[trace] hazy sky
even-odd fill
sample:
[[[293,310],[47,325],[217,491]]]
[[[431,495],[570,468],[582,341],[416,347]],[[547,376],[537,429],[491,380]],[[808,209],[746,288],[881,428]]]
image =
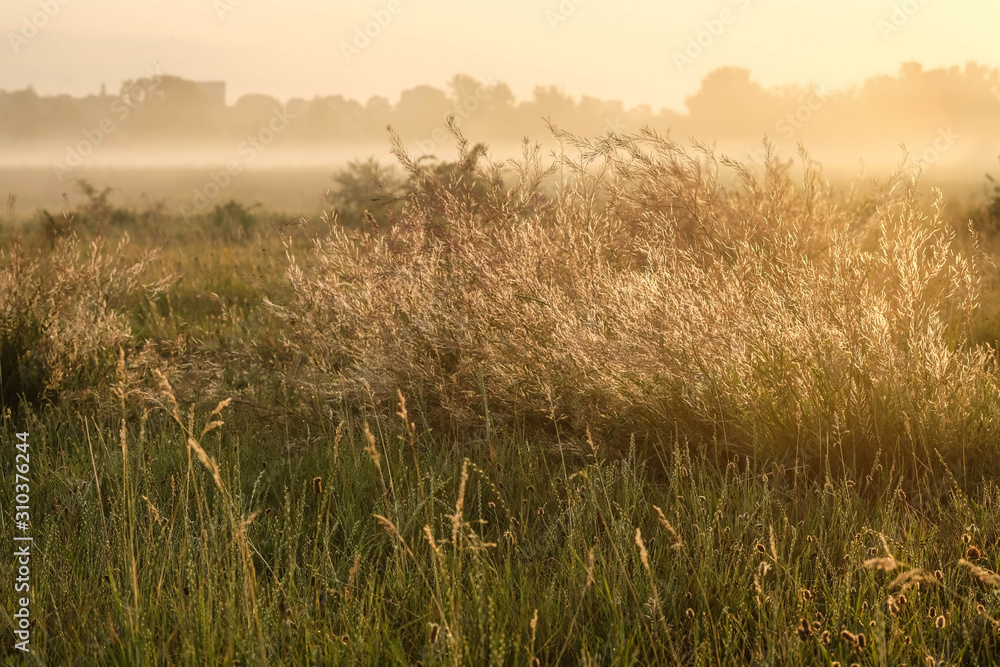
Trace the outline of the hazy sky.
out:
[[[159,62],[162,72],[196,80],[227,80],[229,102],[248,92],[268,93],[283,99],[337,93],[364,101],[376,93],[397,100],[400,90],[426,83],[441,87],[456,72],[508,82],[520,100],[529,97],[534,86],[556,84],[570,93],[680,109],[707,72],[721,65],[744,65],[765,85],[810,81],[833,88],[856,83],[875,73],[896,73],[901,63],[916,59],[928,67],[959,65],[969,61],[1000,67],[1000,0],[783,0],[635,1],[613,0],[509,0],[490,2],[467,0],[290,0],[280,3],[261,0],[4,0],[0,6],[0,89],[12,90],[32,85],[42,94],[66,92],[76,95],[98,92],[102,81],[114,93],[123,79],[139,77]],[[358,28],[373,20],[373,13],[387,25],[370,24],[371,42],[356,41]]]

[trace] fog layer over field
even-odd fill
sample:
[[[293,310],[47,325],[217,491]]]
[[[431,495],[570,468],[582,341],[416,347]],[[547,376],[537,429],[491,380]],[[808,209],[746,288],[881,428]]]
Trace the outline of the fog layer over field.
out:
[[[115,94],[105,89],[87,97],[41,96],[31,89],[0,93],[0,168],[6,169],[2,189],[20,195],[22,207],[57,206],[64,192],[72,194],[79,179],[114,188],[122,201],[163,200],[170,207],[198,198],[259,202],[274,208],[312,212],[330,184],[329,175],[352,160],[373,158],[381,164],[391,164],[390,139],[393,132],[413,158],[452,160],[456,151],[447,124],[450,117],[470,141],[486,143],[494,160],[517,156],[524,138],[550,149],[559,148],[549,125],[588,136],[633,133],[645,126],[686,146],[695,141],[712,145],[717,153],[762,166],[766,154],[761,142],[766,136],[783,159],[794,158],[801,143],[831,179],[851,179],[863,169],[875,174],[887,172],[905,156],[924,163],[931,182],[981,182],[984,171],[993,171],[1000,148],[1000,71],[971,63],[959,68],[924,69],[919,63],[907,63],[894,75],[873,76],[854,88],[833,89],[816,82],[765,88],[747,68],[721,67],[708,73],[680,111],[570,95],[555,86],[537,86],[530,98],[519,100],[504,82],[456,74],[443,89],[424,84],[402,92],[396,101],[376,95],[363,103],[340,95],[282,100],[262,94],[245,95],[228,105],[225,82],[192,82],[154,69],[145,76],[124,82]]]

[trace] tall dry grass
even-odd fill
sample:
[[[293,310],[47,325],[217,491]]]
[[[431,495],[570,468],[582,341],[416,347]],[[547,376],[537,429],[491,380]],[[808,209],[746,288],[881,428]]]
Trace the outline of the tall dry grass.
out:
[[[120,349],[134,347],[129,310],[135,298],[153,298],[170,286],[171,278],[149,279],[149,269],[158,256],[154,249],[133,258],[127,234],[110,250],[100,237],[86,245],[74,234],[54,240],[51,246],[28,248],[16,241],[0,253],[0,406],[16,406],[23,400],[36,404],[57,398],[98,398],[116,376],[116,363]],[[128,371],[139,373],[137,365],[129,364]]]
[[[459,432],[557,421],[565,435],[592,430],[609,444],[626,443],[630,436],[667,440],[680,436],[714,444],[717,451],[751,454],[766,459],[820,461],[831,447],[846,465],[862,465],[881,451],[920,465],[939,461],[964,462],[997,440],[1000,409],[992,351],[968,343],[978,297],[978,259],[959,250],[938,193],[923,191],[917,174],[895,173],[867,198],[831,190],[803,150],[800,178],[770,154],[762,170],[720,157],[697,143],[692,151],[652,132],[587,141],[559,133],[565,148],[550,164],[526,144],[523,158],[504,165],[484,164],[456,130],[461,158],[450,172],[432,171],[415,162],[397,142],[395,153],[409,175],[413,190],[388,231],[335,229],[303,261],[290,254],[292,295],[275,309],[285,321],[291,345],[311,360],[310,390],[329,399],[392,404],[398,388],[417,399],[433,428]]]

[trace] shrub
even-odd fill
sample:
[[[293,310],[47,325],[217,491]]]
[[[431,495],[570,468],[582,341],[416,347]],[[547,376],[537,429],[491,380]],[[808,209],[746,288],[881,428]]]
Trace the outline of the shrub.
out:
[[[693,153],[650,131],[589,142],[561,134],[568,150],[553,167],[544,165],[536,148],[508,166],[484,165],[457,132],[461,159],[446,181],[394,145],[413,187],[403,210],[385,234],[334,229],[301,264],[291,257],[292,297],[277,310],[289,329],[290,343],[312,361],[311,390],[331,400],[379,401],[389,409],[399,388],[422,401],[428,421],[438,429],[468,432],[487,423],[494,428],[558,421],[564,434],[593,432],[612,445],[639,439],[690,438],[715,445],[715,452],[753,455],[761,459],[821,461],[830,448],[848,465],[871,462],[879,449],[910,464],[936,462],[935,447],[950,461],[960,461],[997,441],[999,405],[991,352],[967,343],[979,293],[975,263],[954,247],[952,233],[941,215],[939,193],[925,206],[917,177],[898,174],[876,190],[876,206],[837,197],[805,154],[799,186],[770,151],[762,180],[752,168],[717,156],[697,143]],[[557,165],[563,175],[550,184]]]
[[[231,199],[224,205],[215,205],[209,216],[214,231],[220,232],[228,239],[240,240],[245,238],[257,227],[258,221],[254,214],[253,210],[260,207],[259,203],[248,208],[241,203]]]
[[[76,182],[85,199],[71,209],[69,197],[64,194],[64,206],[61,212],[54,214],[46,209],[37,210],[31,222],[25,227],[25,231],[38,233],[52,245],[59,239],[65,238],[74,233],[85,239],[109,236],[118,236],[127,230],[138,237],[160,237],[170,220],[164,201],[146,201],[140,210],[118,206],[110,202],[111,187],[99,189],[82,178]]]
[[[988,184],[986,188],[987,199],[986,214],[989,222],[993,231],[1000,229],[1000,183],[991,175],[987,174]]]
[[[17,406],[21,398],[35,404],[62,396],[81,395],[104,384],[115,367],[120,348],[129,346],[131,334],[125,303],[144,289],[142,277],[157,254],[149,251],[137,261],[126,260],[128,245],[127,234],[112,252],[106,252],[102,239],[91,242],[85,253],[76,235],[56,240],[52,251],[30,254],[17,244],[9,252],[0,252],[0,384],[3,406]],[[164,289],[166,281],[144,287],[152,295]]]
[[[405,193],[405,182],[394,169],[381,166],[373,157],[365,161],[350,161],[347,166],[333,176],[334,187],[326,193],[326,201],[337,211],[338,221],[343,225],[356,228],[361,226],[365,219],[365,211],[376,208],[376,204],[386,204]]]

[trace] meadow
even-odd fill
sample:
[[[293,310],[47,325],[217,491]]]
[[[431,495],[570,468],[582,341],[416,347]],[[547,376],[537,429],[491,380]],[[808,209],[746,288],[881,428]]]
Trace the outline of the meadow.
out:
[[[496,165],[452,127],[459,152],[455,162],[415,160],[396,141],[394,172],[356,162],[340,176],[323,215],[296,218],[229,200],[185,221],[165,206],[116,206],[103,189],[84,183],[82,204],[28,214],[12,196],[0,235],[0,423],[3,534],[12,536],[17,433],[30,434],[31,655],[15,655],[14,587],[4,586],[5,659],[48,664],[391,664],[1000,665],[1000,382],[995,351],[1000,338],[1000,190],[987,181],[983,197],[952,200],[925,184],[910,161],[876,179],[832,187],[804,150],[792,165],[769,153],[763,164],[744,164],[648,131],[589,139],[556,132],[565,150],[552,158],[527,143],[520,158]],[[0,578],[14,582],[17,562],[4,558]]]

